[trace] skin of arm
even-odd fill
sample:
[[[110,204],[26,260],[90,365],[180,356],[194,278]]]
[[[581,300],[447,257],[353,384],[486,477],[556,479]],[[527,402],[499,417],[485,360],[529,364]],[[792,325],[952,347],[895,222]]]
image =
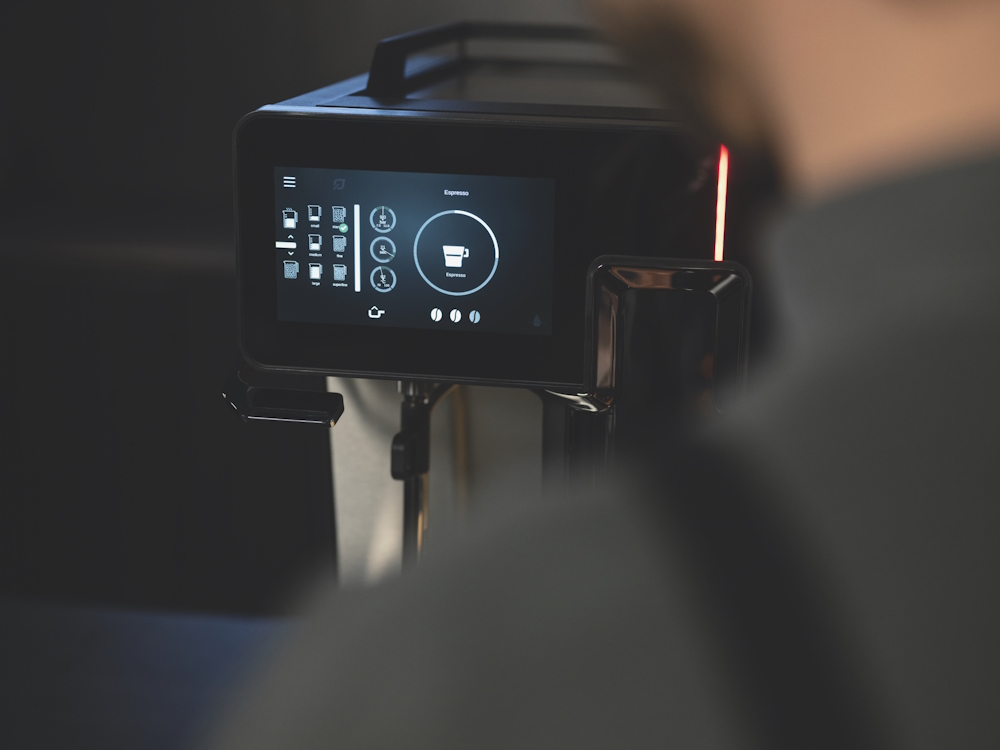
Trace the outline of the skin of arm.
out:
[[[601,26],[668,97],[685,107],[702,126],[736,148],[771,151],[790,190],[802,198],[815,198],[885,176],[1000,146],[1000,4],[997,0],[707,0],[589,0]]]

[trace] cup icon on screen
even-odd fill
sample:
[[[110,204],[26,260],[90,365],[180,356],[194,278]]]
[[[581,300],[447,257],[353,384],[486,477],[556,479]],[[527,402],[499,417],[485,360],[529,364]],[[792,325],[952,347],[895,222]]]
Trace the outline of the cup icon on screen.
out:
[[[453,268],[461,268],[463,259],[469,257],[469,249],[463,246],[444,245],[443,248],[445,266]]]
[[[347,269],[346,265],[340,264],[334,264],[333,267],[334,281],[345,281],[347,277]]]
[[[299,262],[292,260],[284,260],[284,278],[289,279],[293,279],[297,278],[299,267]]]
[[[282,211],[283,228],[288,229],[295,229],[298,221],[298,213],[293,209],[287,208]]]

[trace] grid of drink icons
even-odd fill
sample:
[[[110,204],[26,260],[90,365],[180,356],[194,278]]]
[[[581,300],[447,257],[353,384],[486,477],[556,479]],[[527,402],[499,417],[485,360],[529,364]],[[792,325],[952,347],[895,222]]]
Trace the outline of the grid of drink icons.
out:
[[[300,263],[295,260],[286,260],[283,261],[283,276],[287,279],[297,279],[300,271]],[[342,282],[347,280],[348,267],[344,264],[332,264],[333,281]],[[323,265],[320,263],[308,263],[309,275],[310,280],[321,280],[323,273]]]
[[[347,208],[343,206],[331,206],[330,217],[333,226],[341,233],[332,235],[330,245],[338,260],[342,259],[343,255],[347,250],[347,236],[343,233],[347,229],[344,223],[347,217]],[[300,213],[296,208],[286,207],[281,212],[281,225],[283,230],[294,230],[298,228]],[[309,253],[315,257],[322,253],[325,243],[323,235],[318,233],[308,233],[306,246]],[[324,213],[323,207],[316,204],[309,204],[306,208],[306,218],[312,228],[318,228]],[[300,261],[286,258],[283,262],[283,278],[288,279],[297,279],[301,270]],[[276,249],[287,251],[288,255],[293,255],[299,246],[295,236],[290,234],[276,242]],[[346,282],[348,278],[348,266],[343,263],[333,263],[332,268],[333,282]],[[323,264],[318,262],[308,262],[308,278],[315,282],[322,280],[324,271]],[[295,187],[293,178],[291,184],[284,187]]]
[[[297,228],[299,220],[299,213],[295,208],[287,207],[282,212],[282,227],[285,229],[293,229]],[[307,222],[314,227],[320,223],[323,215],[323,210],[322,206],[311,204],[307,206]],[[336,228],[343,224],[346,220],[347,216],[347,208],[344,206],[331,206],[331,219],[332,225]]]
[[[322,206],[310,203],[307,207],[307,215],[309,224],[317,224],[322,220],[323,210]],[[346,221],[347,215],[347,210],[345,206],[331,206],[331,221],[334,225],[338,225]]]

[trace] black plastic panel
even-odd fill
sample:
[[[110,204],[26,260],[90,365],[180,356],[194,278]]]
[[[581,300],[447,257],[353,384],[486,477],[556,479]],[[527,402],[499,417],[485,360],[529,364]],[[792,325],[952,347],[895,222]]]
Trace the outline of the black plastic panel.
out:
[[[676,131],[586,123],[437,119],[409,116],[351,115],[342,111],[320,114],[260,112],[246,117],[235,134],[242,347],[247,358],[258,367],[309,370],[347,375],[572,388],[582,386],[586,271],[594,257],[611,253],[709,259],[713,249],[715,196],[714,153],[694,147]],[[278,319],[275,283],[274,170],[277,166],[546,179],[554,182],[554,238],[551,336],[521,336],[487,332],[380,329],[347,324],[284,322]]]

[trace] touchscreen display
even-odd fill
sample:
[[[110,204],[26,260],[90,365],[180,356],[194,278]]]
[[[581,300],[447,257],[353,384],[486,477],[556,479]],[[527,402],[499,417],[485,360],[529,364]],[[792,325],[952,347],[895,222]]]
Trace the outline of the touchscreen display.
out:
[[[277,289],[277,316],[280,321],[551,336],[554,263],[554,181],[549,179],[279,167],[274,172],[275,269]]]

